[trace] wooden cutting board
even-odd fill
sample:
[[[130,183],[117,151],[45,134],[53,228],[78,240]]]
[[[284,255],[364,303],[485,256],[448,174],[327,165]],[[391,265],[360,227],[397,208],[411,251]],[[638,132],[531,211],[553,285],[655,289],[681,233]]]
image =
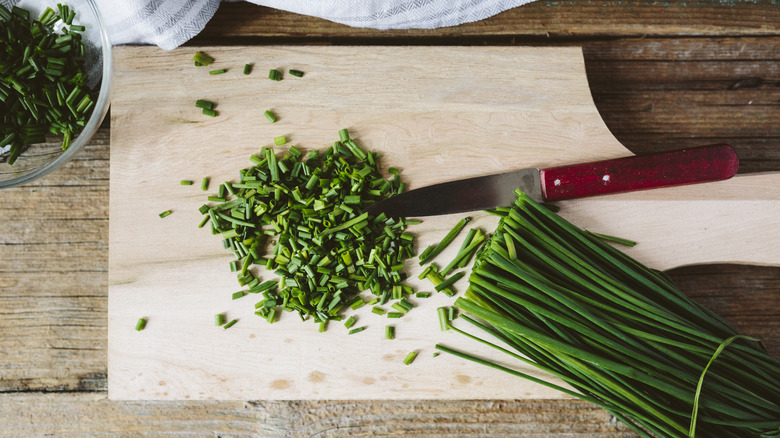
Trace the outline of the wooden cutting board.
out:
[[[115,82],[111,114],[108,382],[111,399],[501,399],[562,397],[558,392],[449,356],[432,357],[437,342],[506,363],[504,358],[457,334],[439,331],[435,308],[453,302],[442,295],[416,300],[417,308],[400,320],[389,320],[360,308],[357,325],[369,328],[351,337],[340,323],[331,323],[327,333],[287,312],[273,326],[253,314],[255,301],[250,297],[232,301],[231,294],[240,289],[227,264],[232,258],[222,249],[220,239],[197,227],[201,217],[197,210],[208,195],[199,189],[200,178],[210,176],[213,189],[221,182],[236,179],[239,169],[249,166],[248,157],[281,134],[303,150],[324,148],[334,141],[340,128],[347,128],[364,148],[381,152],[383,167],[398,166],[410,189],[448,180],[535,166],[548,166],[629,155],[609,132],[592,103],[580,49],[511,47],[257,47],[189,47],[166,52],[152,47],[119,47],[114,50]],[[650,266],[662,269],[689,264],[715,262],[774,264],[779,262],[780,175],[739,176],[724,182],[561,203],[561,214],[584,228],[640,241],[629,253]],[[413,229],[420,248],[439,241],[461,216],[430,217]],[[198,98],[217,102],[218,118],[205,117],[193,104]],[[191,55],[202,49],[217,60],[211,67],[194,68]],[[228,331],[213,325],[213,315],[220,312],[240,321]],[[491,233],[497,218],[477,212],[472,223]],[[432,290],[430,285],[415,279],[420,267],[410,265],[411,284],[421,291]],[[410,367],[401,364],[406,353],[419,350],[419,357]],[[279,83],[266,78],[271,67],[286,72]],[[384,326],[395,324],[397,339],[383,340]],[[133,329],[139,316],[149,319],[146,330],[138,332]],[[271,125],[262,114],[268,108],[280,119]],[[301,79],[286,74],[288,68],[306,72]],[[241,74],[245,63],[255,64],[251,75]],[[228,68],[224,75],[209,75],[209,69]],[[438,259],[448,261],[454,253],[454,246]],[[195,180],[195,186],[179,186],[181,179]],[[174,212],[163,220],[157,215],[168,208]],[[265,280],[274,275],[260,272]]]

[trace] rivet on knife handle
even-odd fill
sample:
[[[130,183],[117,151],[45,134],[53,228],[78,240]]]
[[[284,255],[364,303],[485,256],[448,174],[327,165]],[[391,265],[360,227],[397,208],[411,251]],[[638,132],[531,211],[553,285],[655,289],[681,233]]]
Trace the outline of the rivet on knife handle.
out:
[[[739,160],[731,146],[722,144],[708,146],[650,155],[645,155],[572,165],[568,165],[540,170],[543,197],[548,201],[554,201],[623,192],[730,179],[737,172]]]

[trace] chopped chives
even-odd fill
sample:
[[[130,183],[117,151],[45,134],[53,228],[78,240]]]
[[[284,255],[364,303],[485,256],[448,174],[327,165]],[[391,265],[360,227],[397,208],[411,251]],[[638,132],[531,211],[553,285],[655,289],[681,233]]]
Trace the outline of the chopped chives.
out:
[[[225,322],[224,314],[220,313],[214,316],[214,321],[216,326],[221,326],[226,323]]]
[[[216,117],[218,114],[216,111],[204,108],[203,110],[202,108],[202,114],[212,117]]]
[[[233,300],[241,298],[245,296],[247,292],[243,291],[239,291],[232,294],[232,298]]]
[[[357,328],[353,329],[348,332],[348,335],[350,335],[364,331],[367,327],[368,326],[364,326]]]
[[[222,69],[213,70],[209,71],[210,76],[211,75],[217,75],[222,74],[227,72],[227,69],[224,68]]]
[[[345,328],[349,329],[350,328],[356,323],[356,320],[354,316],[350,316],[345,322],[344,324]]]
[[[145,329],[147,323],[147,319],[143,318],[139,318],[135,326],[135,330],[137,331],[141,331]]]
[[[410,365],[415,359],[419,352],[415,351],[410,351],[406,356],[403,361],[404,365]]]
[[[209,186],[210,178],[208,177],[204,177],[201,182],[201,186],[200,187],[202,191],[207,191]]]
[[[244,75],[248,75],[251,73],[252,69],[252,64],[248,63],[244,65],[243,72]]]
[[[279,136],[274,138],[274,143],[278,146],[283,145],[287,143],[287,140],[285,136]]]
[[[385,314],[385,310],[381,308],[377,307],[373,307],[372,309],[372,313],[379,315],[383,315]]]
[[[390,325],[389,325],[385,327],[385,339],[392,340],[395,338],[395,330],[394,326]]]
[[[164,218],[172,214],[172,210],[166,210],[160,213],[159,212],[159,217],[162,218]]]
[[[401,318],[404,314],[405,313],[397,312],[388,312],[387,315],[388,318]]]
[[[449,330],[450,326],[447,307],[437,307],[438,318],[440,325],[440,330],[445,331]]]
[[[278,118],[274,113],[269,110],[265,110],[264,115],[269,122],[273,123],[277,121],[279,119]]]
[[[229,322],[223,325],[223,328],[226,329],[230,328],[238,322],[238,319],[234,319]]]
[[[288,71],[290,75],[298,77],[303,77],[304,73],[303,71],[292,69],[291,69]]]
[[[420,298],[428,298],[432,295],[431,294],[430,292],[417,292],[415,295],[415,297]]]
[[[193,57],[193,59],[198,66],[206,66],[210,64],[214,61],[214,58],[213,58],[201,51],[197,51]]]
[[[180,183],[180,185],[185,186],[193,185],[193,181],[191,180],[181,180]]]
[[[282,80],[282,76],[281,72],[275,69],[271,69],[269,72],[268,78],[275,81],[279,81]]]
[[[200,100],[196,100],[196,102],[195,106],[199,108],[211,110],[215,107],[215,103],[210,101],[199,99]]]

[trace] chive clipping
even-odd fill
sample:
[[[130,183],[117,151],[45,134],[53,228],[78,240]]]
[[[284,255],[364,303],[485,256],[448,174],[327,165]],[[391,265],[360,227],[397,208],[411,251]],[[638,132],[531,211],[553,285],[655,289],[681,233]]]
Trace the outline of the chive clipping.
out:
[[[207,100],[198,99],[200,100],[196,100],[195,106],[199,108],[211,110],[215,107],[215,103]]]
[[[214,321],[216,326],[221,326],[225,324],[225,318],[224,314],[220,313],[214,316]]]
[[[200,187],[202,191],[207,191],[209,186],[210,178],[208,177],[204,177],[201,182],[201,183]],[[205,212],[201,212],[202,214]]]
[[[409,365],[414,361],[418,354],[418,352],[414,351],[410,351],[405,357],[403,361],[404,365]]]
[[[519,191],[514,205],[503,213],[497,229],[476,259],[470,278],[470,288],[454,303],[462,312],[459,318],[480,333],[500,341],[501,346],[451,325],[450,329],[503,353],[519,364],[534,366],[568,383],[566,388],[468,353],[437,344],[437,350],[518,376],[601,406],[642,436],[670,437],[750,437],[773,436],[780,427],[780,362],[755,340],[738,334],[726,321],[686,296],[662,273],[646,267],[593,233],[580,229]]]
[[[164,218],[172,214],[172,210],[166,210],[160,213],[159,212],[159,217],[162,218]]]
[[[273,123],[277,121],[278,119],[278,117],[270,110],[265,110],[264,115],[269,122]]]
[[[357,328],[356,328],[349,331],[348,334],[349,335],[350,335],[364,331],[367,327],[365,326]]]
[[[291,69],[287,72],[291,75],[297,77],[303,77],[304,73],[303,71],[292,69]]]
[[[197,51],[193,57],[196,66],[207,66],[211,64],[214,60],[215,59],[201,51]]]
[[[218,114],[215,110],[207,109],[203,108],[205,109],[202,109],[202,114],[212,117],[216,117]]]
[[[406,231],[408,222],[383,215],[373,217],[361,209],[398,192],[401,182],[397,179],[389,182],[380,172],[376,154],[362,150],[356,141],[350,138],[348,147],[339,141],[325,149],[305,152],[294,146],[278,156],[271,147],[264,147],[249,159],[252,166],[241,170],[237,181],[219,185],[218,193],[207,196],[209,203],[198,208],[213,235],[219,235],[223,246],[236,257],[230,264],[246,294],[262,293],[264,299],[257,308],[258,315],[267,318],[273,308],[275,317],[286,311],[296,312],[304,320],[310,320],[318,324],[332,320],[346,320],[345,327],[352,328],[356,318],[344,315],[363,306],[395,306],[396,312],[386,313],[389,318],[399,317],[415,306],[405,298],[414,294],[413,289],[403,283],[407,276],[403,269],[404,261],[414,257],[414,237]],[[261,282],[252,271],[256,267],[275,273],[278,279]],[[373,313],[385,314],[381,307],[374,307]],[[362,298],[359,294],[364,291],[374,296]],[[387,183],[391,186],[380,190]]]
[[[279,81],[282,80],[282,76],[281,72],[275,69],[271,69],[269,72],[268,78],[275,81]]]
[[[227,72],[227,69],[224,68],[222,69],[213,70],[209,71],[210,76],[211,75],[217,75],[222,74]]]
[[[287,140],[285,136],[279,136],[274,138],[274,143],[278,146],[283,145],[287,143]]]
[[[187,186],[192,185],[195,183],[191,180],[181,180],[179,184],[183,186]]]
[[[145,318],[139,318],[136,323],[135,328],[136,331],[141,331],[145,329],[147,323],[147,319]]]
[[[244,75],[248,75],[251,73],[253,65],[250,63],[248,63],[244,65],[243,72]]]
[[[0,6],[0,110],[0,159],[12,166],[28,145],[46,142],[48,133],[56,136],[61,143],[61,150],[67,150],[86,124],[96,103],[98,92],[90,87],[84,61],[85,49],[81,32],[87,27],[71,23],[77,13],[67,7],[46,8],[37,19],[28,10],[15,5],[10,10]]]
[[[385,327],[385,339],[389,340],[393,340],[395,337],[395,327],[391,325],[389,325]]]
[[[238,321],[238,319],[234,319],[229,322],[223,325],[223,329],[227,329],[231,327],[237,323]]]

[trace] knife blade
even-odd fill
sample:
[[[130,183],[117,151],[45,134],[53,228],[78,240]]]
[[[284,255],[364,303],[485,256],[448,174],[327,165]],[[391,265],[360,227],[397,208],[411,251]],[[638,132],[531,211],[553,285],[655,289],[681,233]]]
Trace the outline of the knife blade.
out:
[[[430,216],[488,209],[511,205],[515,198],[515,190],[523,191],[538,202],[549,202],[632,191],[724,180],[732,177],[738,171],[739,159],[732,147],[723,143],[657,154],[643,155],[539,169],[533,168],[446,182],[412,190],[375,203],[366,209],[369,214],[376,215],[383,213],[392,217]]]

